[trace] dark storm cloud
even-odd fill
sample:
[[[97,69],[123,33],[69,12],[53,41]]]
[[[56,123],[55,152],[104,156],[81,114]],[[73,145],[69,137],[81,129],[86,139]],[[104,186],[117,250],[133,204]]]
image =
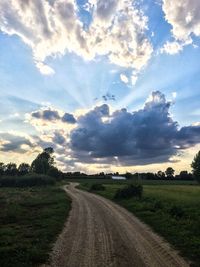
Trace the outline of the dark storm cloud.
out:
[[[178,133],[177,136],[177,145],[181,148],[183,149],[186,148],[196,145],[198,143],[200,143],[200,126],[190,126],[186,127],[182,127]]]
[[[72,124],[76,123],[76,120],[72,114],[68,113],[66,113],[62,116],[60,116],[57,110],[45,109],[47,110],[39,110],[31,113],[31,116],[36,119],[40,119],[46,121],[55,121],[59,120],[65,123],[69,123]]]
[[[77,123],[76,122],[76,120],[73,115],[69,113],[65,113],[62,118],[62,121],[65,122],[73,124]]]
[[[167,161],[171,156],[176,155],[179,149],[184,149],[192,146],[200,142],[200,126],[190,126],[179,129],[176,121],[174,121],[170,115],[169,110],[171,103],[166,101],[165,96],[158,91],[152,93],[151,99],[146,102],[144,108],[133,113],[128,112],[126,109],[119,110],[109,115],[109,107],[105,104],[92,110],[86,114],[78,118],[77,123],[78,126],[71,132],[70,139],[71,137],[70,145],[75,157],[82,162],[96,162],[102,159],[101,163],[105,162],[109,163],[118,161],[121,165],[144,164],[163,162]],[[108,120],[102,119],[103,117]]]
[[[62,145],[66,142],[65,138],[59,131],[55,131],[54,134],[52,141],[56,144]]]
[[[22,145],[28,145],[30,148],[34,146],[34,144],[32,144],[30,140],[24,137],[11,134],[7,133],[0,133],[0,151],[7,152],[14,151],[19,153],[23,153],[27,151],[26,150],[21,148]]]
[[[46,110],[36,111],[31,114],[33,118],[41,119],[50,121],[55,120],[59,120],[60,118],[60,117],[57,111],[48,109],[49,110]]]

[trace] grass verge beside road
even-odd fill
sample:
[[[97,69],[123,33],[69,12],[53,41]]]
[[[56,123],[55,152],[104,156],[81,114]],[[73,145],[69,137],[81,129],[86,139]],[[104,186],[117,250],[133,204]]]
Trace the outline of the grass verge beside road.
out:
[[[105,190],[94,192],[97,193],[116,202],[124,207],[134,214],[147,224],[151,226],[156,232],[162,236],[177,249],[181,252],[182,256],[186,257],[193,262],[191,266],[195,266],[198,267],[200,262],[200,186],[196,185],[177,185],[173,184],[169,185],[144,185],[143,187],[144,191],[142,199],[138,199],[134,198],[117,200],[113,198],[117,190],[125,185],[118,183],[112,184],[102,184],[105,186]],[[83,184],[79,187],[88,191],[92,183]]]
[[[0,267],[27,267],[38,266],[48,260],[49,252],[51,251],[52,245],[55,241],[57,236],[61,231],[71,206],[71,202],[64,191],[57,186],[45,186],[41,187],[17,188],[0,188]]]

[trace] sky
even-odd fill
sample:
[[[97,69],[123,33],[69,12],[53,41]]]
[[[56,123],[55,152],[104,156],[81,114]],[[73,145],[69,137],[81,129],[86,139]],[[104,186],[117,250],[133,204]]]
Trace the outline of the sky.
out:
[[[103,172],[143,172],[164,170],[171,165],[176,171],[191,170],[190,165],[193,158],[200,148],[200,2],[195,0],[45,0],[0,0],[0,162],[31,162],[44,148],[50,146],[54,148],[57,166],[64,171],[80,171],[90,173]]]

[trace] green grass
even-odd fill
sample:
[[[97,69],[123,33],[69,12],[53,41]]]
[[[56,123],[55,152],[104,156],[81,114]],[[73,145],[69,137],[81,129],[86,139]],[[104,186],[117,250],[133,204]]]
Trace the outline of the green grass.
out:
[[[71,202],[63,190],[55,186],[45,186],[47,187],[21,188],[0,188],[0,267],[27,267],[38,266],[48,260],[48,255],[57,236],[62,229],[64,222],[65,221],[71,206]]]
[[[72,182],[81,183],[82,185],[87,184],[86,187],[90,184],[99,183],[104,184],[108,184],[121,185],[126,184],[133,183],[134,180],[120,180],[104,179],[85,179],[81,179],[75,178],[77,179],[68,179],[62,180],[65,182],[63,183]],[[140,183],[144,185],[197,185],[197,183],[196,181],[192,181],[170,180],[139,180]]]
[[[162,236],[177,249],[179,250],[182,255],[192,261],[192,266],[200,266],[200,192],[200,186],[196,185],[160,185],[158,184],[144,185],[144,193],[141,200],[136,199],[114,200],[113,198],[115,194],[116,190],[124,186],[123,184],[116,183],[114,184],[105,184],[106,190],[97,192],[101,195],[114,201],[123,206],[137,216],[143,221],[148,224],[158,233]],[[90,186],[90,183],[80,185],[82,189],[88,190]]]

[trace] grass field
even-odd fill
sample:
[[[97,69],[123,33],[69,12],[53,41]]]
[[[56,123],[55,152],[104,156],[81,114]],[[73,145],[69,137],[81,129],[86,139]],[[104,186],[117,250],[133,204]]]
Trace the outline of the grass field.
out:
[[[21,188],[0,188],[0,267],[27,267],[38,266],[48,260],[48,253],[50,252],[52,245],[62,228],[70,209],[70,201],[65,192],[58,187],[71,180],[59,182],[59,186],[52,186]],[[185,256],[194,262],[193,266],[200,266],[200,186],[197,186],[195,182],[187,181],[143,181],[144,189],[144,194],[142,200],[133,199],[116,201],[126,208],[152,227],[157,232],[163,236],[181,252]],[[99,191],[98,193],[103,196],[113,200],[115,191],[131,181],[115,181],[107,179],[103,180],[95,179],[73,179],[74,182],[80,182],[83,189],[88,190],[93,183],[102,183],[106,186],[106,191]]]
[[[166,185],[152,184],[150,185],[144,185],[144,193],[141,200],[132,198],[133,199],[117,200],[116,202],[135,214],[137,216],[143,221],[148,224],[158,233],[171,243],[174,247],[180,251],[182,255],[193,261],[191,266],[200,266],[200,186],[196,185],[170,184]],[[109,184],[104,184],[107,190],[97,192],[101,195],[112,200],[117,189],[122,188],[124,184],[117,183]],[[84,189],[89,189],[91,183],[83,184],[80,186]]]
[[[107,184],[120,184],[118,185],[133,183],[133,180],[122,180],[104,179],[89,179],[91,178],[85,179],[80,179],[76,178],[74,179],[67,179],[63,180],[63,184],[67,183],[68,182],[74,182],[79,183],[83,185],[85,184],[86,185],[86,189],[90,184],[96,183]],[[139,184],[140,183],[144,185],[197,185],[197,182],[193,180],[194,181],[184,180],[139,180]]]
[[[47,187],[21,188],[0,188],[0,267],[27,267],[38,266],[42,263],[46,262],[53,243],[61,230],[70,208],[70,201],[65,192],[56,186],[45,186]]]

